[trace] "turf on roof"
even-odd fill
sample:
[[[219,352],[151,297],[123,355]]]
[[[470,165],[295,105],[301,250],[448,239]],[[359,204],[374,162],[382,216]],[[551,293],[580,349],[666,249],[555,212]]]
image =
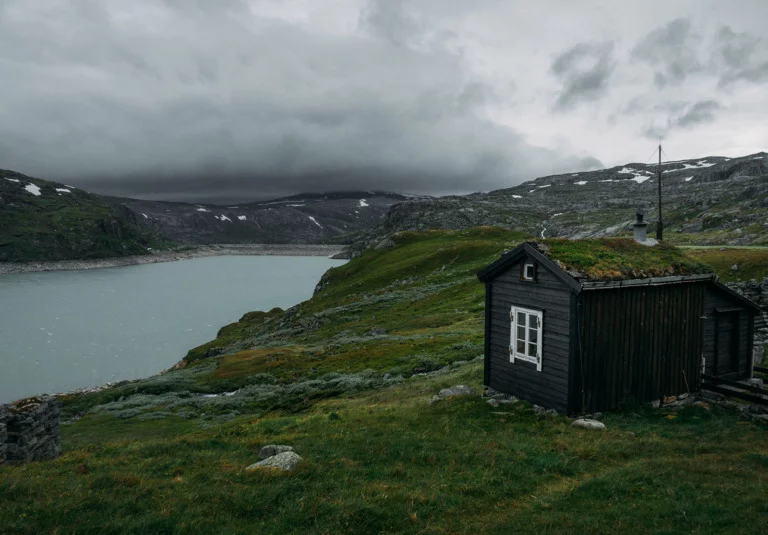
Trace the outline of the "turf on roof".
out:
[[[687,256],[680,249],[663,243],[651,247],[639,244],[631,239],[615,238],[613,239],[588,239],[580,240],[550,239],[537,241],[532,244],[560,267],[567,271],[576,271],[591,281],[624,280],[668,276],[713,273],[710,267]]]

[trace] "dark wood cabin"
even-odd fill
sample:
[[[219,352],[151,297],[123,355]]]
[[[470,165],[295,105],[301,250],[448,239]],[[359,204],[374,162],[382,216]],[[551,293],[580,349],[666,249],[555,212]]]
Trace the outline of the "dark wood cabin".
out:
[[[477,274],[486,285],[485,350],[484,383],[491,388],[570,415],[615,409],[629,400],[647,402],[700,389],[702,371],[738,380],[751,375],[752,330],[758,306],[718,282],[715,274],[666,244],[650,247],[627,240],[549,240],[522,244]]]

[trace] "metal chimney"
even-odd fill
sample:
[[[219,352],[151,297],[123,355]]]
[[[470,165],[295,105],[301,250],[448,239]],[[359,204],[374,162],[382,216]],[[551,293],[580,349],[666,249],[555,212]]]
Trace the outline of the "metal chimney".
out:
[[[643,221],[644,215],[644,210],[641,208],[639,208],[636,213],[636,221],[633,227],[634,236],[634,240],[638,242],[643,244],[647,242],[647,228],[648,224]]]
[[[642,245],[653,246],[659,242],[655,239],[647,237],[647,229],[648,223],[644,222],[644,209],[640,208],[636,211],[636,221],[633,226],[634,240]]]

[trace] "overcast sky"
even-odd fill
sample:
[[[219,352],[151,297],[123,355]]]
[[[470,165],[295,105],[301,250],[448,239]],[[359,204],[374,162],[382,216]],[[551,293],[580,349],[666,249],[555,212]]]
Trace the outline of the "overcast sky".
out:
[[[0,0],[0,167],[84,187],[96,192],[159,199],[231,202],[308,191],[371,189],[437,194],[497,189],[544,175],[648,160],[660,136],[670,160],[714,155],[735,156],[768,150],[768,42],[763,36],[768,15],[767,0],[578,0]]]

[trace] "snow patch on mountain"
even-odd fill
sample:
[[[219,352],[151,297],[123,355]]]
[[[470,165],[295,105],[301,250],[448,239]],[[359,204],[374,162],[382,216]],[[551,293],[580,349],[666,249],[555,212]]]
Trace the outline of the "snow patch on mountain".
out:
[[[359,202],[359,207],[367,207],[369,206],[366,201],[366,199],[360,199]]]
[[[316,225],[322,229],[323,228],[322,225],[319,224],[314,217],[310,216],[309,215],[309,220],[313,222]]]
[[[40,196],[42,195],[41,190],[37,185],[33,184],[29,183],[31,184],[26,185],[24,189],[28,192],[36,196]]]

